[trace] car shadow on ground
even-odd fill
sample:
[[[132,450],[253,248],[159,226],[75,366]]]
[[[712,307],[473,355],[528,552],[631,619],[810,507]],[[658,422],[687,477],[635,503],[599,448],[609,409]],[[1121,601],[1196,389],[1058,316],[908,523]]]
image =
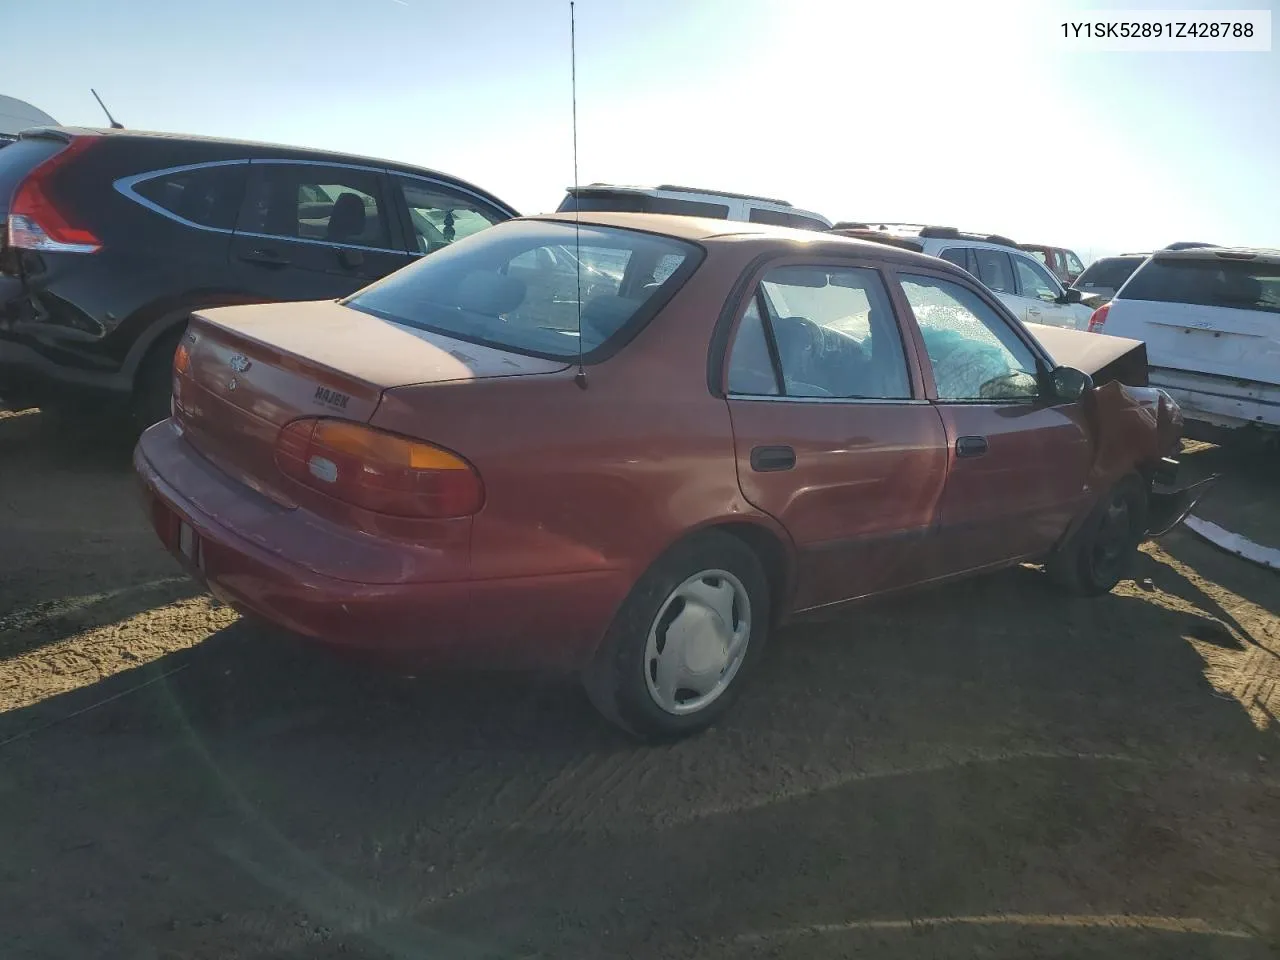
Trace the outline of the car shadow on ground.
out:
[[[239,621],[200,646],[1,718],[0,952],[5,956],[724,956],[1163,956],[1268,957],[1275,948],[1280,912],[1280,784],[1276,730],[1205,680],[1205,661],[1189,638],[1212,623],[1247,645],[1270,643],[1259,619],[1224,624],[1220,605],[1178,585],[1184,574],[1154,559],[1152,593],[1132,587],[1093,601],[1063,599],[1027,568],[853,610],[837,619],[780,632],[736,711],[706,735],[671,745],[637,746],[599,722],[573,683],[560,678],[398,671],[372,666]],[[1186,566],[1234,591],[1252,571],[1179,533]]]
[[[0,411],[0,587],[0,663],[77,633],[116,623],[148,610],[197,595],[198,589],[156,544],[141,507],[130,464],[134,432],[121,420],[104,417],[82,420],[56,418],[35,410],[18,413]]]

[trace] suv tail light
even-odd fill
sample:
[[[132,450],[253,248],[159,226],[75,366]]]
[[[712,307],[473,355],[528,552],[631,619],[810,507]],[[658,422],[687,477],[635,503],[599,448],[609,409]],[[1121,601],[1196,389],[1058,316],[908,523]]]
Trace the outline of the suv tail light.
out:
[[[483,505],[484,493],[480,478],[470,464],[448,450],[351,422],[331,419],[307,418],[294,421],[283,427],[276,441],[275,460],[282,473],[296,482],[335,499],[380,514],[418,518],[449,518],[473,515]]]
[[[79,253],[93,253],[101,248],[101,242],[95,234],[68,219],[64,206],[55,202],[50,190],[50,181],[58,170],[98,142],[96,137],[74,137],[66,147],[34,168],[17,187],[10,204],[8,218],[8,245],[15,248],[48,252]]]
[[[1111,306],[1109,302],[1099,307],[1094,311],[1089,320],[1088,327],[1088,332],[1100,332],[1104,325]]]

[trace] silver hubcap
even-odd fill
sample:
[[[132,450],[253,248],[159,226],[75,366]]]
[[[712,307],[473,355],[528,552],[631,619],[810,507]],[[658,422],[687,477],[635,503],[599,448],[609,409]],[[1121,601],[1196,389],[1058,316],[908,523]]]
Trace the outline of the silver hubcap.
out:
[[[751,607],[746,589],[737,577],[723,570],[707,570],[688,578],[671,593],[658,611],[647,637],[644,666],[647,688],[655,704],[668,713],[682,715],[694,713],[706,707],[727,689],[743,662],[751,632]]]

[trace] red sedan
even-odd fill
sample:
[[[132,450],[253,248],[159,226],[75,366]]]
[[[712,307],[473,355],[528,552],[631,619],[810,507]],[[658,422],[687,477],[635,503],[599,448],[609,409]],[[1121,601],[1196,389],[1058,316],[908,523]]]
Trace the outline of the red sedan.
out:
[[[1057,330],[1049,349],[1089,371],[1064,366],[972,276],[944,261],[878,244],[760,225],[653,215],[593,214],[512,220],[447,247],[343,300],[226,308],[197,312],[175,357],[173,417],[145,432],[134,455],[159,536],[219,598],[289,629],[334,644],[405,655],[580,669],[593,702],[611,719],[640,736],[673,736],[705,727],[730,706],[778,621],[874,595],[1035,560],[1076,593],[1109,591],[1159,512],[1168,523],[1181,502],[1159,492],[1182,424],[1175,404],[1157,390],[1115,382],[1146,383],[1141,343]]]

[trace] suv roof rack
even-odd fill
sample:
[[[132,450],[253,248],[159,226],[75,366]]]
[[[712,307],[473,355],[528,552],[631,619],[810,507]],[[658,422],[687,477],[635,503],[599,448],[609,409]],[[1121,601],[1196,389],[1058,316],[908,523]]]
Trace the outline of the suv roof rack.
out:
[[[682,186],[670,184],[660,184],[653,187],[596,182],[589,184],[567,188],[567,192],[574,196],[590,192],[606,192],[615,191],[635,193],[647,193],[655,191],[701,194],[719,197],[757,201],[784,207],[793,207],[792,203],[776,198],[711,189]]]
[[[737,199],[752,200],[770,203],[781,206],[792,207],[791,203],[784,200],[762,196],[711,189],[682,186],[670,184],[660,184],[655,189],[667,191],[690,193],[699,193]]]
[[[957,227],[881,221],[840,221],[831,229],[838,230],[853,230],[896,234],[913,233],[923,239],[958,239],[985,242],[1015,248],[1019,246],[1014,240],[1002,235],[960,231]]]

